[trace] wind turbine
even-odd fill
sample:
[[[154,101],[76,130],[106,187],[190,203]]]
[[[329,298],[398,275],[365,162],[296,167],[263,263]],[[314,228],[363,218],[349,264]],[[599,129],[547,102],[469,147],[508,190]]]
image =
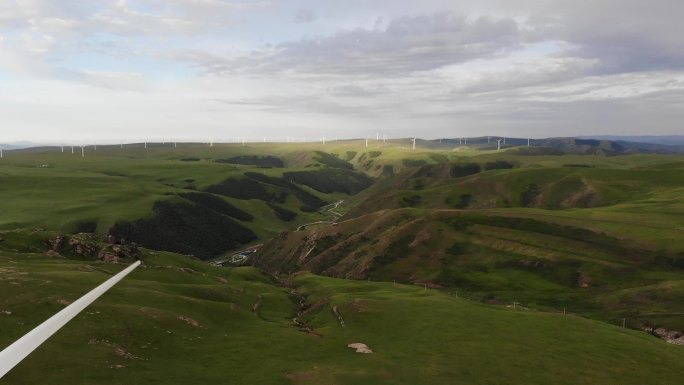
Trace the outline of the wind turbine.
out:
[[[61,145],[61,150],[62,154],[64,151],[64,147],[65,146]]]
[[[147,149],[147,141],[145,141],[144,144],[144,148]]]
[[[487,136],[487,142],[489,145],[490,141],[490,136]]]
[[[379,133],[376,132],[376,141],[379,141]]]
[[[3,150],[1,146],[0,147],[0,159],[4,158],[3,157]]]
[[[365,147],[368,148],[368,139],[366,136],[365,141]]]
[[[497,151],[500,151],[501,149],[501,143],[502,139],[496,139],[497,143]]]
[[[326,141],[325,136],[322,136],[322,144],[325,145],[326,143]]]
[[[81,146],[81,151],[82,149],[81,154],[82,152],[82,158],[86,157],[85,156],[84,146]]]
[[[416,138],[412,138],[411,141],[412,139],[412,149],[415,150],[416,146]]]
[[[71,154],[74,154],[74,147],[72,144],[71,149]]]
[[[467,137],[464,137],[464,144],[467,145]]]
[[[386,142],[387,137],[386,134],[383,134],[383,143],[387,143]]]
[[[527,143],[528,148],[530,145],[530,138],[528,138]]]

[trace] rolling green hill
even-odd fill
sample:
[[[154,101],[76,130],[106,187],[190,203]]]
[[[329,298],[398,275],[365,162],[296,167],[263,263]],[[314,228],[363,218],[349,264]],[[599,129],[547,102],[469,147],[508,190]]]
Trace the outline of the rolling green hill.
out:
[[[631,154],[629,150],[595,152],[581,146],[612,148],[610,143],[589,144],[564,142],[566,147],[519,147],[495,151],[481,144],[418,140],[414,151],[409,140],[279,144],[146,144],[88,148],[85,157],[55,147],[9,151],[0,162],[0,345],[7,345],[138,257],[145,264],[96,302],[2,380],[9,384],[239,383],[244,384],[494,384],[673,384],[684,376],[684,350],[638,329],[684,331],[684,156],[673,154]],[[240,267],[216,267],[204,261],[263,241],[263,246]],[[374,353],[360,355],[346,345],[358,342],[367,344]],[[318,210],[340,200],[334,215]]]
[[[684,375],[684,351],[647,334],[573,316],[482,305],[435,291],[413,286],[333,279],[302,274],[280,284],[251,267],[215,268],[183,256],[145,250],[144,264],[49,340],[3,379],[4,384],[51,384],[58,383],[111,384],[137,383],[344,384],[382,383],[393,384],[439,383],[478,384],[502,383],[517,384],[606,384],[673,384]],[[0,294],[0,347],[8,344],[122,267],[118,265],[51,258],[35,253],[4,252],[0,250]],[[366,343],[374,353],[360,355],[346,345],[358,342]],[[345,323],[343,328],[332,308]]]

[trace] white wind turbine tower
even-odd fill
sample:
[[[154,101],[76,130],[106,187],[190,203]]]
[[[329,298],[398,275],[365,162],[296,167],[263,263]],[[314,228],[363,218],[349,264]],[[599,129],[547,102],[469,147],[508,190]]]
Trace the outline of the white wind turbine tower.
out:
[[[379,133],[376,132],[376,141],[379,141]]]
[[[74,147],[72,144],[71,149],[71,154],[74,154]]]
[[[322,144],[325,145],[326,144],[326,140],[325,136],[322,136]]]
[[[4,158],[3,157],[3,150],[1,145],[0,147],[0,159]]]
[[[497,143],[497,151],[500,151],[501,149],[501,145],[502,139],[496,139]]]
[[[386,142],[387,137],[386,134],[383,134],[383,143],[387,143]]]
[[[416,146],[416,138],[413,138],[411,139],[412,143],[412,149],[415,150]]]
[[[65,146],[61,145],[61,150],[62,154],[64,151],[64,147]]]
[[[467,145],[467,137],[464,137],[464,144]]]
[[[365,141],[365,147],[368,148],[368,139],[366,136]]]
[[[85,156],[84,146],[81,146],[81,151],[82,149],[81,154],[82,152],[82,158],[86,157]]]
[[[530,145],[530,138],[528,138],[527,143],[528,148]]]

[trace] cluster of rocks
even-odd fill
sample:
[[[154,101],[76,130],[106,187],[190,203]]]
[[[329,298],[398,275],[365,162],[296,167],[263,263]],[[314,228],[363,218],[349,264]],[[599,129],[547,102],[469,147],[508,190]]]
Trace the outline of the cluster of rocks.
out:
[[[646,327],[644,329],[645,331],[654,335],[662,339],[671,344],[680,345],[684,346],[684,333],[677,331],[673,331],[662,328]]]
[[[96,236],[85,236],[81,235],[69,237],[61,235],[54,238],[48,239],[46,243],[49,249],[47,255],[53,257],[61,257],[63,252],[71,252],[88,259],[93,259],[96,257],[105,262],[116,263],[123,259],[140,259],[141,253],[138,247],[135,243],[127,244],[116,244],[114,238],[110,236],[107,238],[108,243],[105,247],[101,247]]]

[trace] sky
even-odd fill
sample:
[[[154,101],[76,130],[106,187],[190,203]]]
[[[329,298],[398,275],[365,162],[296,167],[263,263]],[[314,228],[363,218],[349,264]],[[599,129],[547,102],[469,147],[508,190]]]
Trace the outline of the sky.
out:
[[[0,0],[0,142],[27,140],[48,143],[195,140],[234,141],[243,136],[248,140],[335,137],[416,137],[429,138],[494,135],[521,137],[543,137],[609,134],[626,135],[684,134],[684,1],[678,0],[281,0]]]

